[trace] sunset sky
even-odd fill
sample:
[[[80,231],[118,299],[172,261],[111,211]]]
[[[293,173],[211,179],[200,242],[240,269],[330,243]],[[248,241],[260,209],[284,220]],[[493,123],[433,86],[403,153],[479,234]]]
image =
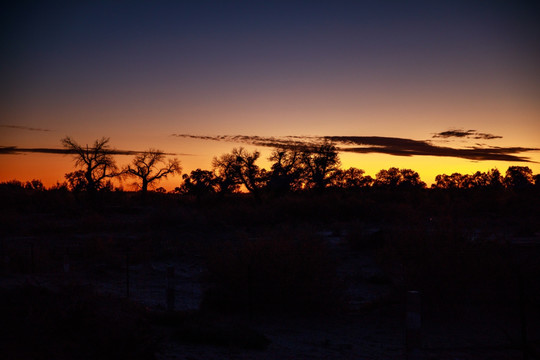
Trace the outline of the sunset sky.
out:
[[[265,166],[272,144],[294,141],[314,142],[329,136],[341,150],[342,167],[359,167],[372,177],[378,170],[392,166],[415,169],[429,185],[439,173],[486,171],[494,167],[504,172],[509,165],[529,166],[535,174],[540,172],[540,7],[527,1],[115,1],[25,1],[2,10],[0,66],[0,181],[41,179],[48,187],[74,169],[72,157],[50,152],[61,147],[60,139],[68,135],[84,145],[104,136],[110,137],[112,146],[121,150],[161,149],[177,155],[186,173],[196,168],[211,169],[211,158],[239,146],[262,151],[261,166]],[[163,184],[169,190],[180,184],[179,176]],[[120,165],[127,163],[133,156],[116,156]]]

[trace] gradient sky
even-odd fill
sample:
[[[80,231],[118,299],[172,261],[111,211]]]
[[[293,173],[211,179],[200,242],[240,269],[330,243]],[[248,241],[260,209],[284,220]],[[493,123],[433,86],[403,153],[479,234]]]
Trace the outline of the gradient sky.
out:
[[[186,173],[198,167],[210,169],[212,158],[239,146],[261,150],[264,159],[272,148],[236,138],[207,139],[222,135],[272,138],[292,136],[337,136],[399,138],[451,149],[492,150],[517,156],[516,160],[463,157],[447,151],[403,156],[391,151],[379,152],[374,145],[369,152],[342,152],[343,167],[356,166],[371,175],[390,166],[415,169],[428,184],[440,173],[484,171],[497,167],[504,172],[509,165],[527,166],[540,173],[540,49],[540,7],[529,1],[219,1],[112,1],[72,2],[26,1],[2,10],[0,133],[0,147],[60,149],[60,139],[68,134],[83,145],[103,136],[110,137],[113,147],[123,150],[144,150],[151,147],[178,154]],[[46,153],[0,151],[0,180],[41,178],[48,187],[74,168],[70,156]],[[164,184],[169,190],[180,184],[178,177]],[[127,163],[132,156],[117,156],[119,164]]]

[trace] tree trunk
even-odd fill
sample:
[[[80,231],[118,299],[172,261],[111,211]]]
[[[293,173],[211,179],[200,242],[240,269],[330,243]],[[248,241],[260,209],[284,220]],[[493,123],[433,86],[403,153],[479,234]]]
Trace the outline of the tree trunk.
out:
[[[142,184],[141,190],[144,195],[147,191],[148,187],[148,181],[145,179],[143,179]]]

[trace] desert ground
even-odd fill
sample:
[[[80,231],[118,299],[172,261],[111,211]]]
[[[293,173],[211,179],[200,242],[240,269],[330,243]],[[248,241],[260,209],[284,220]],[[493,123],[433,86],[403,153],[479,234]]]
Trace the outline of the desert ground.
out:
[[[2,262],[0,283],[3,324],[0,345],[7,359],[69,358],[224,359],[514,359],[538,358],[540,346],[539,257],[540,253],[539,214],[529,195],[481,196],[452,196],[417,193],[389,194],[319,195],[315,197],[291,197],[258,201],[245,197],[199,201],[159,193],[141,203],[136,194],[110,194],[96,205],[68,194],[42,194],[44,197],[4,198],[1,242]],[[409,329],[407,292],[414,290],[420,293],[420,328]]]

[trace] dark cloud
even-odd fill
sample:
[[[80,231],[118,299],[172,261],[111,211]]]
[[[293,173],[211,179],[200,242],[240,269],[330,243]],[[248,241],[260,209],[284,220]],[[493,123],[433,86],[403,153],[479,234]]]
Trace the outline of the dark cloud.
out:
[[[491,134],[478,132],[475,130],[452,129],[438,133],[434,133],[433,138],[450,138],[454,137],[459,138],[463,138],[480,139],[487,140],[501,138],[503,137],[501,136]]]
[[[0,127],[7,128],[18,129],[22,130],[35,131],[40,131],[47,132],[52,131],[48,129],[36,128],[24,126],[14,125],[6,125],[0,124]]]
[[[252,136],[240,135],[228,135],[204,136],[185,134],[172,134],[171,136],[183,138],[218,141],[233,142],[265,147],[282,148],[302,148],[314,146],[324,141],[324,137],[314,136],[293,136],[271,137]]]
[[[13,154],[36,153],[59,154],[76,154],[76,152],[72,150],[68,149],[56,148],[19,148],[15,146],[0,146],[0,154]],[[143,153],[143,151],[127,150],[119,150],[113,149],[108,152],[113,155],[137,155]],[[185,154],[165,153],[165,155],[180,155],[187,156],[191,154]]]
[[[359,140],[360,143],[366,146],[360,147],[340,148],[341,151],[360,153],[381,153],[399,156],[428,156],[455,157],[478,161],[491,160],[504,161],[531,162],[530,158],[518,155],[524,152],[539,150],[535,148],[513,147],[496,148],[488,147],[456,148],[436,146],[426,141],[419,141],[407,139],[391,138],[379,138],[374,141],[372,145],[368,145],[369,141]]]
[[[494,147],[476,146],[469,148],[455,148],[444,146],[437,146],[426,140],[417,140],[401,138],[370,136],[311,136],[301,137],[297,136],[277,137],[270,137],[235,135],[203,136],[180,134],[172,134],[176,137],[218,141],[234,142],[267,147],[295,148],[315,146],[325,141],[331,141],[341,152],[366,153],[380,153],[398,156],[428,156],[455,157],[478,161],[489,160],[524,162],[531,162],[530,158],[520,155],[525,152],[540,150],[536,148],[514,147]]]

